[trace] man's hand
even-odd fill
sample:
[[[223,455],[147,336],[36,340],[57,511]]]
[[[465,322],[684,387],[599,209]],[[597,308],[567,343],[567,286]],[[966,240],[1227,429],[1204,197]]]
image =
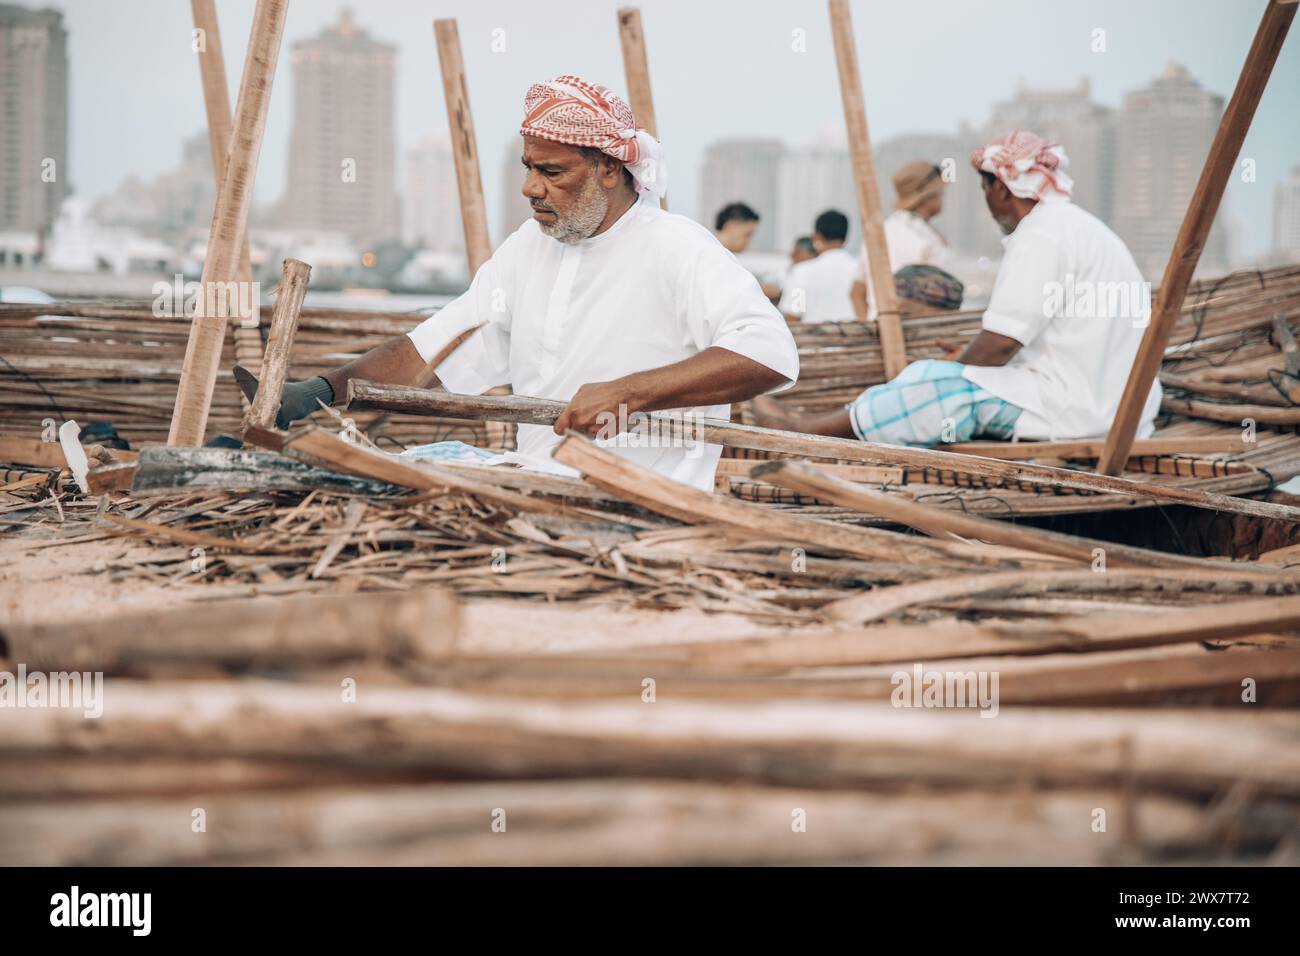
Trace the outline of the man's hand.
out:
[[[563,435],[569,429],[594,438],[604,429],[604,437],[613,437],[621,423],[625,423],[631,412],[643,410],[635,398],[629,394],[629,386],[621,380],[606,382],[588,383],[579,388],[553,426],[556,433]],[[624,410],[620,417],[620,405]]]
[[[319,408],[318,401],[330,404],[334,397],[333,389],[324,377],[319,376],[306,381],[286,384],[283,390],[281,405],[276,417],[276,427],[281,430],[287,429],[292,422],[306,417]],[[259,386],[259,380],[242,366],[236,365],[233,370],[234,376],[246,398],[251,403],[255,397]]]

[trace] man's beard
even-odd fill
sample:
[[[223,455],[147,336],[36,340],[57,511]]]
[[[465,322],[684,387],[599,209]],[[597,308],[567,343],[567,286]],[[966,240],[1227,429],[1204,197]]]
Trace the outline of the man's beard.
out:
[[[562,243],[575,243],[590,237],[599,227],[610,209],[610,199],[601,186],[598,177],[593,174],[588,176],[581,191],[575,198],[569,213],[565,214],[551,207],[534,205],[533,208],[553,212],[557,218],[551,223],[538,222],[542,233]]]

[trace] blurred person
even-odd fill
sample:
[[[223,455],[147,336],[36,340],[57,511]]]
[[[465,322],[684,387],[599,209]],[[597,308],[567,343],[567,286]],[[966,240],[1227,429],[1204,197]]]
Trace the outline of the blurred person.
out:
[[[733,202],[723,207],[715,216],[715,233],[720,243],[733,254],[739,255],[745,251],[751,243],[760,221],[758,213],[743,202]]]
[[[892,381],[869,388],[843,410],[819,416],[798,417],[784,413],[769,399],[752,403],[759,425],[886,443],[927,446],[973,438],[1067,440],[1105,436],[1112,424],[1150,314],[1150,290],[1125,243],[1100,220],[1071,202],[1072,181],[1064,148],[1027,131],[1017,130],[972,153],[971,164],[980,176],[987,208],[1004,233],[1004,255],[980,332],[954,360],[913,361]],[[1138,437],[1151,436],[1162,393],[1156,380],[1144,406]]]
[[[700,223],[659,208],[667,181],[660,143],[638,126],[627,103],[607,89],[567,74],[528,88],[521,128],[524,193],[534,216],[506,239],[474,277],[469,290],[409,332],[386,341],[354,361],[316,378],[286,386],[277,421],[281,428],[324,404],[344,399],[350,379],[405,385],[416,382],[437,356],[436,381],[452,392],[478,394],[509,383],[516,394],[565,401],[567,405],[553,426],[519,425],[517,446],[524,459],[561,473],[575,473],[549,457],[567,429],[593,436],[633,414],[669,409],[727,420],[731,403],[792,384],[798,373],[798,351],[782,317],[763,296],[756,280]],[[613,453],[675,480],[712,492],[720,446],[677,443],[664,448],[626,442],[609,446]],[[236,368],[247,395],[257,383],[244,369]]]
[[[908,265],[928,263],[952,272],[953,257],[946,240],[930,221],[942,212],[945,186],[940,167],[923,159],[905,164],[893,177],[895,192],[895,209],[883,222],[891,274]],[[867,248],[864,242],[850,295],[858,321],[874,320],[877,312],[871,285]]]
[[[811,236],[799,236],[794,242],[790,254],[790,266],[816,258],[817,253]]]
[[[857,268],[856,258],[844,249],[849,226],[848,217],[834,209],[821,213],[815,221],[812,241],[816,256],[791,268],[786,278],[778,307],[788,321],[810,323],[852,320],[855,316],[849,294]]]

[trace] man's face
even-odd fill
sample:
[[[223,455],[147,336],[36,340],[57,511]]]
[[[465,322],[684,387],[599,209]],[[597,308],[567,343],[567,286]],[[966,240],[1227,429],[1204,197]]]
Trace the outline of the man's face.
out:
[[[544,234],[567,244],[589,238],[599,228],[610,208],[609,192],[620,181],[621,169],[610,171],[615,164],[593,163],[576,147],[524,135],[522,161],[527,170],[522,190],[533,210],[533,216]],[[607,186],[605,179],[613,179]]]
[[[790,260],[792,265],[801,262],[810,260],[817,257],[817,252],[808,249],[797,244],[792,248]]]
[[[745,221],[733,219],[725,223],[718,235],[723,246],[735,254],[743,253],[750,244],[759,224],[756,220]]]
[[[1012,194],[1002,181],[995,179],[990,182],[988,178],[981,176],[981,180],[987,207],[1004,234],[1009,235],[1013,232],[1018,224],[1018,219],[1015,213]]]

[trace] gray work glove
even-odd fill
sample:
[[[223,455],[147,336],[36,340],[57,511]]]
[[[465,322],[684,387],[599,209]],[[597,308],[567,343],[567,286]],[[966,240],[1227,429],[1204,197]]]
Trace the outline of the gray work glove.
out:
[[[324,377],[318,376],[307,381],[288,383],[284,386],[281,403],[276,420],[276,427],[281,430],[287,429],[292,422],[306,417],[319,408],[318,400],[329,406],[335,397],[332,387]],[[235,379],[250,404],[255,397],[259,386],[258,378],[241,366],[237,365],[232,369]]]

